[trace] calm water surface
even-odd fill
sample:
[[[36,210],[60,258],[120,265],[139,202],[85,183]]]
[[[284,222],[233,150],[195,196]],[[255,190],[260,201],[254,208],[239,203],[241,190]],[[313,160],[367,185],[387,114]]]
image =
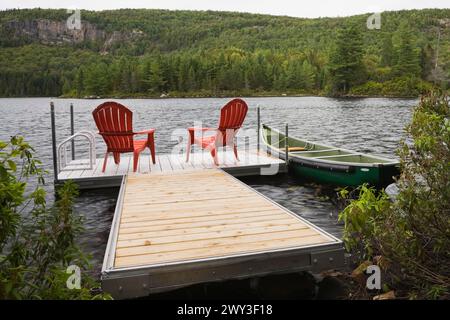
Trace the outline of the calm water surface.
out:
[[[284,128],[285,123],[289,124],[290,135],[325,143],[358,151],[392,157],[403,132],[403,128],[410,118],[412,108],[418,101],[414,99],[392,99],[380,98],[358,99],[336,99],[316,97],[284,97],[282,98],[245,98],[250,108],[245,124],[245,128],[256,128],[256,107],[261,106],[261,117],[263,122],[278,128]],[[55,102],[58,142],[70,135],[69,122],[69,106],[72,102],[75,107],[75,122],[76,130],[86,129],[95,130],[95,125],[90,112],[104,100],[60,99],[42,98],[16,98],[14,99],[0,99],[0,140],[7,140],[10,135],[22,134],[35,148],[38,156],[49,171],[47,188],[50,202],[53,198],[51,140],[49,109],[50,100]],[[156,148],[158,153],[166,153],[179,142],[175,139],[171,141],[173,130],[185,128],[199,121],[212,126],[217,123],[220,109],[229,99],[210,98],[206,99],[126,99],[116,100],[129,107],[134,113],[134,129],[156,128]],[[333,188],[305,183],[289,175],[281,175],[274,177],[244,178],[245,182],[269,197],[332,234],[340,236],[343,228],[337,221],[337,208]],[[118,189],[83,192],[77,200],[76,209],[85,219],[85,230],[82,241],[86,250],[92,253],[96,271],[100,270],[116,200]],[[99,137],[97,146],[98,157],[103,154],[105,146]]]

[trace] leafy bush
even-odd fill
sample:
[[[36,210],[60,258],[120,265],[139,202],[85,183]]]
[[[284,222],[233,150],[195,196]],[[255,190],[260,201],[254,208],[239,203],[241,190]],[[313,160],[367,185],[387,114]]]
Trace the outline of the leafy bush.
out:
[[[450,113],[448,97],[438,90],[422,96],[419,106],[414,111],[412,123],[406,127],[407,137],[401,144],[399,151],[402,173],[397,183],[400,191],[394,202],[390,201],[384,192],[377,194],[376,190],[361,186],[358,200],[354,200],[340,213],[340,219],[345,221],[344,240],[348,249],[355,253],[361,261],[369,260],[384,261],[379,265],[386,273],[389,286],[407,294],[411,298],[450,298]]]
[[[420,79],[413,77],[406,76],[402,77],[396,78],[395,79],[388,81],[383,84],[383,88],[382,93],[383,95],[400,96],[417,96],[421,93],[420,90]]]
[[[58,192],[58,198],[53,207],[48,208],[46,204],[46,194],[42,186],[44,182],[44,172],[40,167],[40,162],[33,157],[33,148],[20,137],[12,137],[8,143],[0,141],[0,299],[100,299],[109,297],[102,294],[96,295],[91,293],[90,289],[96,285],[92,279],[83,274],[81,289],[67,289],[66,282],[70,274],[65,273],[68,265],[76,265],[84,271],[88,266],[88,260],[76,243],[76,236],[81,232],[81,219],[72,212],[73,201],[77,193],[77,187],[71,182],[66,183]],[[35,188],[30,190],[28,182],[32,179],[36,179]]]
[[[352,88],[351,92],[349,92],[353,95],[370,96],[381,96],[383,91],[383,84],[379,82],[372,81],[368,81],[368,82],[359,86]]]
[[[350,92],[351,95],[370,96],[384,96],[407,97],[414,97],[418,96],[423,92],[429,91],[432,85],[415,77],[403,76],[405,77],[399,77],[388,81],[382,82],[369,81],[359,86],[352,88]]]
[[[367,260],[372,258],[377,247],[377,239],[373,237],[380,220],[384,219],[383,214],[389,209],[390,205],[389,197],[384,193],[377,194],[376,190],[365,185],[358,188],[359,193],[357,201],[350,201],[349,205],[340,213],[339,219],[344,221],[345,227],[343,239],[347,249],[357,255],[360,260]],[[346,196],[341,191],[341,195],[346,198]]]

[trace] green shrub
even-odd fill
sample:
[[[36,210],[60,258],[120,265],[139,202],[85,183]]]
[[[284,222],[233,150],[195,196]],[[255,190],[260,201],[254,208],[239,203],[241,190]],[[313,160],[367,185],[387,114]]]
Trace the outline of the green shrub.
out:
[[[383,192],[379,193],[364,186],[360,188],[359,198],[352,201],[341,213],[339,218],[345,222],[344,240],[348,250],[352,251],[361,261],[370,260],[382,261],[389,282],[388,286],[407,293],[410,298],[450,298],[450,114],[448,97],[438,90],[422,96],[419,106],[415,109],[411,124],[406,127],[407,138],[401,142],[399,153],[401,164],[401,175],[397,183],[400,191],[395,201],[391,202]]]
[[[371,96],[381,96],[383,91],[383,84],[379,82],[369,81],[368,82],[359,86],[352,88],[350,92],[352,95]]]
[[[98,285],[89,276],[83,273],[81,278],[82,284],[80,289],[70,289],[66,286],[66,282],[71,274],[66,273],[67,267],[74,264],[84,271],[89,267],[88,260],[76,243],[76,238],[82,228],[80,217],[74,214],[72,210],[74,198],[77,194],[77,187],[71,182],[66,183],[58,192],[58,199],[52,207],[47,207],[45,190],[43,188],[45,172],[40,168],[40,162],[33,158],[33,148],[21,137],[12,137],[8,143],[0,141],[0,299],[100,299],[109,297],[103,294],[92,294],[90,289]],[[30,189],[27,183],[30,179],[36,179],[35,189]]]
[[[340,213],[339,219],[345,222],[345,226],[343,239],[347,249],[357,255],[361,261],[372,259],[376,250],[377,246],[376,240],[373,236],[380,221],[384,219],[383,214],[390,208],[390,202],[388,196],[384,193],[377,193],[374,188],[369,188],[366,184],[358,188],[359,193],[357,201],[350,201],[349,205]]]
[[[404,97],[418,97],[421,93],[429,91],[433,86],[429,83],[415,77],[405,76],[382,82],[369,81],[361,85],[355,87],[351,89],[350,93],[351,95],[368,96],[381,96]]]

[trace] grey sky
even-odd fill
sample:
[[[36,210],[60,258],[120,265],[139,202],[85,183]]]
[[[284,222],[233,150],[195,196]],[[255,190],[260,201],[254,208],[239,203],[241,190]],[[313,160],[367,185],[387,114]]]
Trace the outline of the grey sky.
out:
[[[76,8],[96,10],[123,8],[146,8],[196,10],[217,10],[247,12],[302,17],[345,16],[363,13],[384,11],[391,10],[414,9],[429,8],[450,8],[450,0],[339,0],[310,0],[306,1],[296,0],[246,0],[159,0],[101,0],[97,1],[89,0],[32,0],[22,1],[2,0],[0,4],[0,9],[3,10],[9,8],[32,8],[36,7],[47,8]]]

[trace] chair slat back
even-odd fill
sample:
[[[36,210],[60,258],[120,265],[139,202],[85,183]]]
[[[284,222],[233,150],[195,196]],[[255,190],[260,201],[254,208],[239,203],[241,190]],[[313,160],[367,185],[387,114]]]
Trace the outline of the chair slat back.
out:
[[[132,117],[132,112],[124,106],[116,102],[105,102],[98,106],[93,112],[93,116],[98,129],[106,144],[109,152],[129,152],[133,151],[133,140]]]
[[[230,140],[234,138],[238,130],[241,128],[246,116],[248,109],[246,102],[241,99],[236,98],[227,103],[221,110],[221,114],[219,122],[219,128],[218,135],[216,138],[216,143],[223,145],[227,145]]]

